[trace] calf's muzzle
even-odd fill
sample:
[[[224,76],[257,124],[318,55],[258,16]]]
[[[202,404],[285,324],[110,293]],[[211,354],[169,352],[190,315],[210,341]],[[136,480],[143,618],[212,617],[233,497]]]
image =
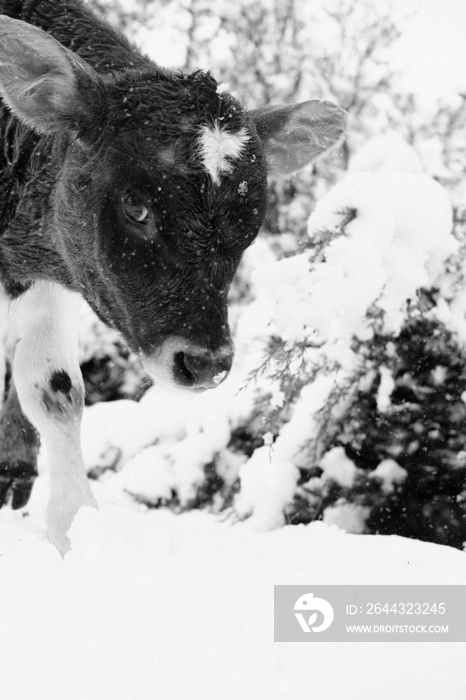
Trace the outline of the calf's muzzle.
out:
[[[179,385],[194,389],[204,389],[215,388],[225,379],[229,372],[232,364],[233,356],[232,348],[228,346],[215,353],[208,350],[201,351],[197,350],[192,350],[191,352],[181,351],[175,353],[173,358],[174,364],[173,372],[175,380]]]
[[[234,351],[233,343],[229,339],[214,349],[200,345],[180,336],[169,336],[163,342],[152,354],[142,354],[143,365],[156,384],[197,391],[202,391],[216,387],[225,380],[232,366]]]

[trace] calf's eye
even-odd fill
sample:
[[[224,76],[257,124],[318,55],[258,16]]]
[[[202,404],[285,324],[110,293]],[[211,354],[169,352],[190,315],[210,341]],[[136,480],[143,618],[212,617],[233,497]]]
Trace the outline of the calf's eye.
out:
[[[149,212],[147,208],[141,200],[131,195],[127,195],[124,200],[124,208],[125,214],[130,220],[140,224],[144,224],[148,223],[149,219]]]

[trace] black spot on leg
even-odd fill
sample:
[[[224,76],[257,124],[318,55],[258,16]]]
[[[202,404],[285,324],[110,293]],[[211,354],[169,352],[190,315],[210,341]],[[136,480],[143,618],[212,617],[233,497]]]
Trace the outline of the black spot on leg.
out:
[[[40,401],[46,414],[48,414],[53,419],[65,422],[80,414],[82,410],[83,398],[81,387],[73,384],[71,379],[67,372],[63,370],[56,370],[51,375],[49,380],[44,386],[40,388]]]
[[[58,370],[53,372],[50,379],[50,386],[52,391],[67,394],[71,391],[72,383],[70,378],[66,371],[62,370]]]

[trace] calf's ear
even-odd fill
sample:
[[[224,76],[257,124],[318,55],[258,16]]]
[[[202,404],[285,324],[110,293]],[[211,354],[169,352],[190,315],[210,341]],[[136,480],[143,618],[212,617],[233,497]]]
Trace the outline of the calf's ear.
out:
[[[276,105],[254,110],[249,113],[255,124],[259,136],[263,144],[269,173],[273,177],[280,177],[292,174],[306,165],[344,137],[347,125],[347,112],[332,102],[321,100],[312,100],[296,105]]]
[[[105,109],[105,87],[90,66],[44,31],[25,22],[0,15],[0,95],[11,110],[21,121],[40,133],[53,133],[64,129],[79,133],[92,130],[103,116]]]

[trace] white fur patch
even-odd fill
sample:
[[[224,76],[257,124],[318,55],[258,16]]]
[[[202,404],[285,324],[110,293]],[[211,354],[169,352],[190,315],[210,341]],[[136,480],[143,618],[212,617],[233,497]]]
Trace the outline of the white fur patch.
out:
[[[234,167],[229,159],[237,160],[240,156],[246,144],[250,137],[245,127],[234,133],[221,128],[217,120],[213,128],[206,125],[202,127],[202,133],[200,139],[202,161],[206,169],[209,173],[214,183],[219,184],[221,174],[228,174],[232,172]]]
[[[39,432],[47,453],[50,482],[50,497],[47,513],[47,529],[49,538],[63,555],[68,549],[70,544],[66,534],[77,511],[83,506],[97,507],[87,479],[80,448],[80,422],[82,407],[77,398],[84,394],[78,358],[78,321],[81,298],[53,282],[38,281],[22,296],[9,306],[7,346],[14,351],[13,376],[23,412]],[[62,370],[67,373],[76,392],[74,401],[64,401],[64,409],[54,413],[47,410],[44,400],[44,392],[50,391],[50,379],[53,370]]]

